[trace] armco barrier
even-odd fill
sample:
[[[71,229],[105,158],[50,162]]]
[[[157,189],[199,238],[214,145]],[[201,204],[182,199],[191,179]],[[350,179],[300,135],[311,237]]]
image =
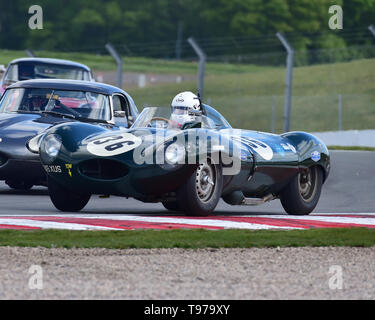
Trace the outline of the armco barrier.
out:
[[[375,130],[351,130],[347,131],[322,132],[311,133],[321,139],[327,146],[350,146],[371,147],[375,147]]]

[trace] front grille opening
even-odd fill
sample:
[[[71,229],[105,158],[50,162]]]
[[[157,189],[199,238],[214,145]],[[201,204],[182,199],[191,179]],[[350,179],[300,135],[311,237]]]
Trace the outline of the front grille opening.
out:
[[[128,171],[127,167],[121,163],[116,161],[105,159],[95,159],[91,160],[85,161],[79,165],[79,169],[82,174],[89,177],[97,179],[106,180],[113,180],[121,178],[127,175]]]
[[[5,155],[1,154],[0,155],[0,166],[4,165],[7,161],[8,159]]]

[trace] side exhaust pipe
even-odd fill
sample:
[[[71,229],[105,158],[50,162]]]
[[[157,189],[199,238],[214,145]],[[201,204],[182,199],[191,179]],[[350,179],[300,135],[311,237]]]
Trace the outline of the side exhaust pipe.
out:
[[[237,205],[256,206],[261,205],[277,198],[274,195],[270,194],[262,198],[247,198],[243,195],[242,191],[235,191],[223,197],[223,200],[227,203],[231,205]]]

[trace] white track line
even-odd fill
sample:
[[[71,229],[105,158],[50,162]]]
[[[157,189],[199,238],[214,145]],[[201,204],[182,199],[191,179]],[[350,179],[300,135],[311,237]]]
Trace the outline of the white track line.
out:
[[[82,224],[66,223],[60,222],[42,221],[26,219],[8,219],[0,218],[0,225],[13,225],[31,227],[36,227],[44,229],[58,229],[81,230],[118,230],[120,229],[105,227],[88,225]]]
[[[204,227],[206,226],[217,227],[222,227],[226,229],[283,229],[287,230],[294,229],[301,229],[303,228],[291,227],[285,227],[243,222],[239,222],[223,220],[205,219],[176,218],[162,217],[130,216],[106,215],[55,215],[52,217],[73,218],[96,219],[102,219],[122,221],[135,221],[140,222],[163,223],[171,223],[189,225],[196,225]],[[34,226],[40,226],[39,221],[34,220],[18,219],[1,219],[0,217],[0,224],[16,224],[12,221],[23,221],[23,223],[19,223],[19,225]],[[48,228],[48,222],[51,228],[55,228],[54,225],[62,229],[63,222],[51,222],[43,221]],[[65,225],[71,225],[73,229],[80,225],[68,223]],[[30,217],[44,217],[39,215],[34,216],[28,215]],[[105,228],[107,229],[120,230],[115,228]],[[7,223],[2,222],[3,220],[7,220]],[[91,227],[86,225],[86,228]]]
[[[364,218],[358,217],[360,218],[352,217],[340,217],[325,215],[327,216],[300,216],[278,215],[270,216],[268,215],[260,215],[255,217],[265,218],[285,219],[298,220],[318,221],[325,222],[339,223],[348,224],[371,225],[375,225],[375,218]],[[255,216],[241,216],[244,217],[253,217]]]
[[[308,216],[324,216],[341,215],[359,215],[357,216],[371,215],[375,216],[375,213],[368,213],[370,212],[362,213],[357,213],[359,212],[353,213],[342,213],[339,212],[335,213],[313,213]]]
[[[257,230],[262,229],[302,229],[304,228],[292,227],[274,226],[270,225],[245,222],[241,222],[226,220],[216,220],[214,217],[210,218],[197,219],[191,218],[143,216],[127,215],[95,214],[60,214],[49,217],[67,218],[100,219],[123,221],[131,221],[155,223],[171,223],[187,225],[192,225],[216,227],[221,227],[227,229],[253,229]],[[121,228],[115,228],[100,226],[95,226],[77,223],[69,223],[49,221],[43,221],[27,219],[27,217],[39,218],[46,218],[48,215],[16,215],[15,217],[21,217],[25,219],[14,219],[8,215],[5,219],[0,217],[0,224],[26,226],[44,228],[80,230],[118,230]],[[362,217],[338,217],[327,214],[316,214],[308,216],[272,215],[252,215],[230,216],[223,216],[229,218],[260,218],[298,220],[316,221],[336,223],[363,225],[375,225],[375,218],[371,217],[367,218]]]
[[[286,227],[276,226],[261,224],[223,220],[207,219],[179,218],[144,216],[137,216],[127,215],[123,216],[111,215],[100,216],[96,215],[80,215],[78,216],[70,216],[72,217],[76,217],[92,219],[108,219],[112,220],[148,222],[159,223],[171,223],[191,225],[197,225],[201,226],[222,227],[226,229],[266,229],[303,229],[296,227]]]

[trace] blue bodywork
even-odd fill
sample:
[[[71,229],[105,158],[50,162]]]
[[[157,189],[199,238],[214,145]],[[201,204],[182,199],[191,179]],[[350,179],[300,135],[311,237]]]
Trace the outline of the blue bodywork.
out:
[[[50,114],[38,113],[26,113],[18,112],[6,113],[4,112],[0,114],[0,180],[11,181],[25,181],[32,185],[46,185],[46,174],[40,162],[39,155],[30,151],[27,147],[27,144],[30,139],[55,126],[63,124],[68,125],[72,125],[80,123],[78,120],[74,120],[67,117],[63,117]],[[129,105],[129,114],[135,119],[138,115],[138,110],[132,98],[124,91],[113,86],[95,82],[72,80],[29,80],[16,83],[8,87],[7,90],[18,88],[35,88],[80,91],[99,93],[108,96],[108,100],[113,95],[121,95],[126,99]],[[119,130],[120,126],[116,125],[116,120],[111,110],[111,121],[94,122],[90,122],[90,127],[106,130]]]

